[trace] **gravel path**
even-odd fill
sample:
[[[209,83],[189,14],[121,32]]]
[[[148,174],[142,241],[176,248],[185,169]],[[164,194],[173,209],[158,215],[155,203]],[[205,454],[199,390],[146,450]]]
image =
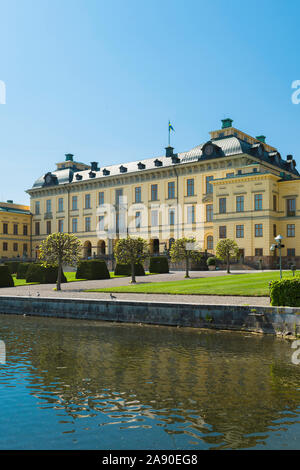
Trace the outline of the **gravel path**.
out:
[[[84,298],[88,299],[111,300],[110,293],[83,292],[88,289],[122,286],[130,285],[130,278],[126,277],[104,280],[71,282],[67,284],[63,284],[61,293],[54,291],[55,284],[45,284],[25,286],[20,286],[13,288],[1,288],[0,292],[0,296],[24,296],[49,298],[67,298],[80,299]],[[145,301],[200,304],[233,305],[270,306],[269,297],[252,297],[230,296],[198,295],[180,295],[158,294],[114,293],[113,296],[120,300]],[[146,277],[142,276],[137,277],[137,283],[152,282],[158,282],[183,280],[185,272],[173,272],[168,274],[151,275]],[[190,273],[190,277],[195,279],[199,278],[215,276],[226,275],[225,271],[194,271]],[[231,274],[245,274],[245,271],[235,271]],[[247,274],[251,272],[247,270]]]

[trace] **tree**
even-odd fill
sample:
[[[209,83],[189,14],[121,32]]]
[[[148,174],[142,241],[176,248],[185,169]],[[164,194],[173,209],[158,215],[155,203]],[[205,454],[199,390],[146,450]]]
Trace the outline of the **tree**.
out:
[[[227,273],[230,273],[230,259],[237,256],[239,252],[239,248],[237,244],[234,240],[230,239],[223,239],[218,242],[216,249],[216,256],[222,260],[226,261],[227,267]]]
[[[81,242],[77,237],[71,234],[63,233],[52,233],[44,240],[42,242],[40,246],[40,253],[39,257],[42,261],[42,265],[46,266],[53,266],[58,268],[57,287],[57,291],[61,290],[61,284],[62,268],[63,264],[74,266],[76,266],[81,255]]]
[[[142,262],[149,256],[148,249],[148,245],[147,241],[140,237],[136,238],[132,238],[128,236],[127,238],[119,239],[115,245],[114,252],[118,264],[130,264],[131,268],[131,283],[136,283],[135,274],[135,265]]]
[[[201,253],[197,250],[194,249],[196,241],[195,238],[183,238],[173,241],[170,251],[171,262],[178,262],[184,260],[186,261],[186,273],[185,277],[189,279],[189,262],[190,258],[196,260],[200,260],[202,257]]]

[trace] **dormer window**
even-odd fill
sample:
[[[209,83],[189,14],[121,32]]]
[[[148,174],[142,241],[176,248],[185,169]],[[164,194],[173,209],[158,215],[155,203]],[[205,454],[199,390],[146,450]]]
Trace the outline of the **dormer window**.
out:
[[[110,171],[106,169],[103,169],[103,175],[106,176],[110,175]]]
[[[221,148],[215,144],[210,141],[209,141],[203,145],[201,151],[202,149],[202,158],[205,157],[209,158],[210,157],[220,156],[221,154]]]
[[[76,174],[75,178],[76,176],[76,180],[79,180],[77,181],[82,180],[82,175],[78,174]]]
[[[90,171],[89,174],[89,178],[95,178],[96,174],[95,172]]]
[[[264,148],[263,144],[259,143],[256,143],[251,146],[251,151],[252,155],[257,156],[261,158],[263,156],[264,152]]]
[[[172,158],[172,163],[175,164],[180,162],[180,158],[176,155],[174,155],[170,158]]]
[[[158,167],[162,166],[162,161],[157,159],[154,161],[155,166]]]
[[[119,167],[121,173],[123,173],[127,172],[127,168],[122,165]]]
[[[139,170],[145,169],[146,165],[140,162],[137,164]]]

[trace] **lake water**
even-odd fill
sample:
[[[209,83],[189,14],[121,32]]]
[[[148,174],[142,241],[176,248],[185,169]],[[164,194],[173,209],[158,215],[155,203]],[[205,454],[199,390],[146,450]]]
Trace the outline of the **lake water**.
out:
[[[0,449],[214,449],[300,449],[300,366],[291,362],[292,351],[290,342],[271,337],[229,332],[210,332],[192,329],[117,324],[97,322],[0,315],[0,339],[6,344],[6,363],[0,366]]]

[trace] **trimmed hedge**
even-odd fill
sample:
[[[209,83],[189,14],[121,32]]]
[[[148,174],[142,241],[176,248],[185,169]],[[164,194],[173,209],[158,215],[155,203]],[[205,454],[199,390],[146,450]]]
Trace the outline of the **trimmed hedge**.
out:
[[[37,282],[43,284],[52,283],[57,283],[58,267],[44,267],[37,263],[32,263],[28,268],[26,275],[26,283]],[[63,273],[62,274],[61,282],[66,284],[67,280]]]
[[[26,278],[26,274],[29,267],[32,263],[20,263],[18,267],[17,274],[17,279],[24,279]]]
[[[14,282],[8,266],[3,264],[4,265],[0,265],[0,287],[14,287]]]
[[[149,270],[150,273],[169,273],[169,269],[168,258],[164,256],[157,256],[153,257],[150,257]]]
[[[77,267],[76,275],[76,279],[98,280],[103,279],[110,279],[110,274],[107,267],[105,260],[95,260],[88,260],[80,261]]]
[[[293,279],[286,279],[279,281],[270,281],[270,298],[272,306],[281,306],[300,307],[300,278]]]
[[[17,273],[18,267],[21,263],[21,261],[9,261],[4,263],[6,266],[7,264],[10,274],[14,274]]]
[[[131,276],[131,265],[129,264],[117,264],[115,268],[114,273],[116,275],[120,275]],[[140,264],[135,264],[135,275],[138,276],[144,276],[145,274],[144,267]]]

